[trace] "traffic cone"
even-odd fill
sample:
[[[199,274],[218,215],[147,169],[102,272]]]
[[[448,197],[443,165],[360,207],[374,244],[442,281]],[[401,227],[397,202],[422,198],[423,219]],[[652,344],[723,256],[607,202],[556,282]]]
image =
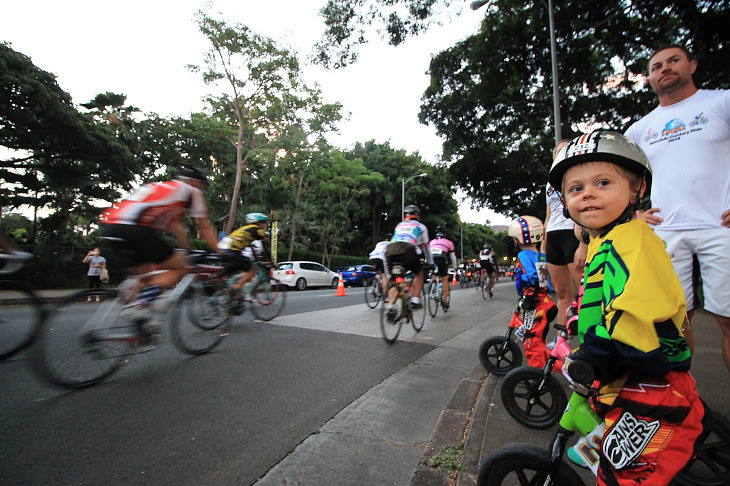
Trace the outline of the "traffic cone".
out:
[[[339,276],[339,280],[336,294],[334,295],[338,297],[341,296],[348,296],[348,295],[345,291],[344,281],[343,280],[342,273],[340,273]]]
[[[454,274],[454,276],[451,284],[453,285],[451,286],[456,286],[457,284],[456,274]]]

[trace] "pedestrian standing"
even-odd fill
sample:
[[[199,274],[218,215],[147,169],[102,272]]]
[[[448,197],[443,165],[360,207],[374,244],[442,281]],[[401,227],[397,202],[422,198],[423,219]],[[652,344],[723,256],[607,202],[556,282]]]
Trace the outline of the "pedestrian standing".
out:
[[[93,250],[89,251],[83,260],[83,263],[88,263],[89,267],[87,272],[88,284],[88,289],[99,289],[101,286],[100,276],[102,271],[106,266],[106,262],[105,258],[101,256],[99,248],[94,248]],[[86,302],[92,302],[92,296],[90,293]],[[96,296],[96,303],[101,302],[98,293]]]

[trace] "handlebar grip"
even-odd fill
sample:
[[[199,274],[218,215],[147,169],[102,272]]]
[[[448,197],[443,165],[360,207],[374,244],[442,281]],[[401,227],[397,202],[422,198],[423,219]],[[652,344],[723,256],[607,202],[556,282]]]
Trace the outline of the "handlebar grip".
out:
[[[578,359],[574,359],[567,364],[567,371],[571,378],[576,382],[583,385],[590,386],[593,382],[595,378],[595,374],[592,366],[584,360]]]

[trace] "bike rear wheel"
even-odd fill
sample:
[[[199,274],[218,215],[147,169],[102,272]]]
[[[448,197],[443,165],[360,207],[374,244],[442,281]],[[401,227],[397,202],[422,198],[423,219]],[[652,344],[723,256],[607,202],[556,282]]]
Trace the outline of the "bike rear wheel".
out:
[[[384,340],[390,344],[394,343],[400,334],[404,318],[403,314],[404,308],[403,296],[399,291],[399,285],[392,283],[388,287],[386,295],[390,295],[392,289],[395,294],[394,300],[392,304],[390,302],[386,303],[381,307],[380,324],[381,332]],[[388,311],[392,305],[396,310],[396,315],[391,321],[388,317]]]
[[[8,358],[30,345],[37,335],[38,330],[44,318],[44,312],[43,307],[36,295],[31,289],[19,282],[11,281],[0,281],[0,360]]]
[[[479,358],[480,362],[489,372],[498,376],[506,375],[510,371],[520,366],[522,362],[522,351],[519,345],[512,340],[508,340],[502,336],[494,336],[487,339],[480,345],[479,352]]]
[[[209,294],[203,282],[193,281],[178,302],[172,303],[173,307],[170,311],[170,331],[173,343],[182,351],[188,354],[197,355],[206,353],[218,346],[222,340],[228,333],[231,317],[226,306],[220,304],[213,298]]]
[[[420,294],[421,309],[415,309],[411,308],[411,324],[413,328],[416,332],[420,332],[423,328],[427,312],[426,296],[423,289]]]
[[[508,444],[500,447],[487,457],[480,467],[477,479],[477,486],[524,485],[584,486],[584,482],[576,472],[564,462],[560,463],[555,473],[548,479],[550,467],[550,451],[533,446],[524,444]]]
[[[268,280],[264,280],[258,282],[253,292],[253,299],[252,312],[257,318],[263,321],[269,321],[280,315],[285,306],[287,293],[281,284]]]
[[[567,397],[562,387],[556,378],[550,374],[543,379],[544,370],[532,367],[520,367],[509,372],[503,379],[500,392],[503,404],[508,413],[518,422],[527,427],[540,430],[548,429],[558,423],[567,405]]]
[[[139,341],[138,328],[131,318],[120,314],[123,306],[122,298],[117,290],[84,290],[68,297],[55,307],[39,330],[37,343],[32,357],[34,368],[41,377],[50,384],[67,388],[80,388],[94,385],[117,371],[127,356],[133,352],[131,344]],[[102,303],[95,303],[95,298],[98,294]],[[87,302],[91,296],[93,303]]]
[[[376,308],[378,304],[382,301],[382,286],[380,278],[373,278],[365,289],[364,295],[365,301],[368,307],[372,309]]]
[[[432,318],[436,316],[438,311],[439,302],[438,285],[436,282],[431,282],[428,287],[428,311]]]
[[[487,282],[482,281],[481,286],[481,294],[484,300],[487,300],[489,296],[490,290],[491,292],[488,282],[488,280],[485,276],[485,280],[487,280]]]

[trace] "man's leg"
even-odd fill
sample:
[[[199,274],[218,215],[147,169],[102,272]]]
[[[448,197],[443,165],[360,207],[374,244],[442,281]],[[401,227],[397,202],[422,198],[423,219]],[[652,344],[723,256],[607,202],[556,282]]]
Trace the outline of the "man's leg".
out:
[[[717,321],[719,325],[723,335],[722,344],[722,352],[723,358],[729,373],[730,373],[730,318],[721,316],[715,315]]]
[[[443,302],[447,303],[449,302],[450,290],[450,283],[448,280],[448,274],[447,276],[441,277],[442,289],[442,294]]]
[[[150,279],[149,284],[152,285],[156,285],[163,289],[168,289],[173,287],[180,281],[187,271],[187,264],[185,258],[181,252],[174,252],[172,256],[159,264],[159,268],[167,271],[154,276]]]

